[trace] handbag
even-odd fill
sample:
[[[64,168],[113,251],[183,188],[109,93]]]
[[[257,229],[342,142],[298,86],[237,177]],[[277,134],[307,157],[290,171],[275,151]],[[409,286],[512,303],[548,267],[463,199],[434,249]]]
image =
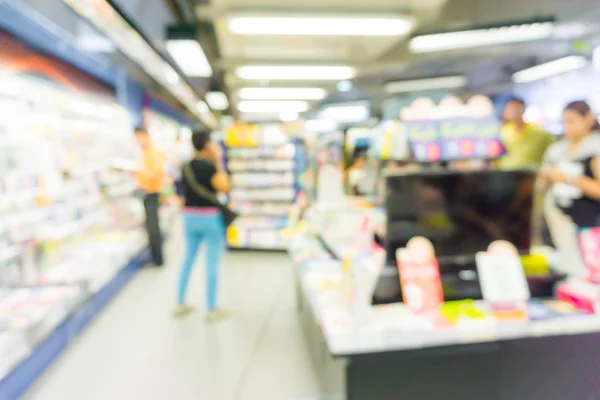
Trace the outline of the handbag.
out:
[[[239,215],[230,209],[227,205],[221,203],[215,194],[198,182],[191,167],[191,163],[186,163],[183,168],[184,177],[188,184],[197,195],[213,203],[221,212],[225,227],[229,227]]]

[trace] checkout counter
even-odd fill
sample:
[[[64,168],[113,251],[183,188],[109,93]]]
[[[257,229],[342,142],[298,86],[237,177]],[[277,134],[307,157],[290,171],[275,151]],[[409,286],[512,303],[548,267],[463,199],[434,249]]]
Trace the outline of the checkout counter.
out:
[[[402,303],[397,269],[390,265],[389,248],[372,245],[369,251],[356,251],[361,245],[356,239],[357,233],[362,234],[358,216],[365,212],[366,205],[354,202],[336,207],[313,208],[302,229],[289,240],[289,253],[296,267],[298,310],[307,342],[326,398],[356,400],[387,400],[410,399],[445,400],[483,399],[490,400],[597,400],[600,392],[600,317],[596,314],[579,310],[567,303],[552,299],[552,290],[560,275],[539,276],[528,280],[532,298],[527,304],[527,319],[501,320],[492,316],[489,303],[483,301],[476,276],[441,264],[442,280],[469,281],[455,298],[471,298],[470,306],[478,315],[477,319],[466,315],[448,319],[446,314],[435,312],[425,316],[415,314]],[[390,207],[387,203],[387,242],[390,238],[390,226],[398,216],[390,216]],[[445,288],[446,301],[453,299]],[[449,282],[455,290],[458,282]],[[376,231],[379,225],[375,222],[372,226]],[[388,194],[387,201],[395,197]]]

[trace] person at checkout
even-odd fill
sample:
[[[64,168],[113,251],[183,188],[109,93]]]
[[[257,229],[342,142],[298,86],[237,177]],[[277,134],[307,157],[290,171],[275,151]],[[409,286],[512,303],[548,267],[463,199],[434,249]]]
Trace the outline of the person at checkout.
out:
[[[553,143],[553,136],[536,125],[528,123],[524,121],[524,116],[526,105],[522,99],[514,97],[507,102],[503,114],[503,118],[505,122],[501,132],[501,138],[506,150],[506,154],[498,160],[497,166],[501,169],[517,169],[533,167],[538,168],[541,164],[546,149]]]

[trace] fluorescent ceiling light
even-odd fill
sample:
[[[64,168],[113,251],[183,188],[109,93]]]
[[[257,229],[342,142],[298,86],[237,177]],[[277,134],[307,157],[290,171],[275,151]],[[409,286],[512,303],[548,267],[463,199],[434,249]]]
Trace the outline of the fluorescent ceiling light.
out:
[[[166,69],[165,76],[167,80],[170,84],[174,85],[178,84],[180,80],[179,76],[175,70],[171,67],[169,65]]]
[[[410,32],[414,25],[413,19],[405,16],[387,17],[294,17],[269,16],[242,16],[228,18],[228,28],[232,33],[246,35],[296,35],[329,36],[402,36]]]
[[[238,77],[248,80],[307,80],[311,81],[324,80],[340,80],[351,79],[355,76],[356,72],[354,68],[347,66],[243,66],[236,69]]]
[[[309,132],[313,132],[317,133],[322,132],[331,132],[336,131],[338,127],[336,122],[332,120],[316,119],[312,120],[308,120],[304,122],[304,129]]]
[[[207,104],[203,101],[198,101],[196,104],[196,109],[202,114],[209,113],[209,108]]]
[[[318,119],[329,120],[339,123],[356,123],[366,121],[370,116],[370,110],[367,104],[345,104],[347,105],[329,106],[318,112]]]
[[[446,77],[440,77],[409,80],[389,82],[384,85],[384,91],[387,93],[400,93],[420,91],[435,89],[443,89],[464,87],[467,82],[467,78],[464,76],[448,76]]]
[[[214,110],[223,111],[221,110],[226,110],[229,106],[228,100],[226,95],[221,92],[215,91],[213,92],[207,92],[205,96],[206,101],[210,107]]]
[[[513,82],[518,83],[523,83],[535,81],[573,71],[584,67],[587,63],[586,57],[580,56],[568,56],[563,58],[542,64],[522,70],[513,74]]]
[[[551,22],[545,22],[543,23],[538,23],[518,25],[486,29],[477,29],[444,33],[424,35],[415,37],[410,41],[410,48],[413,53],[422,53],[472,48],[493,45],[524,42],[545,39],[551,36],[555,25]]]
[[[240,89],[238,93],[239,98],[245,100],[318,100],[323,99],[326,95],[326,90],[321,88],[280,88],[276,87],[256,88],[249,87]]]
[[[308,108],[308,103],[304,101],[255,101],[243,100],[238,103],[238,111],[245,113],[270,113],[287,111],[302,112],[306,111]]]
[[[167,50],[185,74],[192,77],[210,77],[212,74],[212,70],[204,53],[198,41],[191,39],[184,40],[167,40],[166,45]]]
[[[348,80],[344,80],[337,83],[336,88],[339,92],[347,92],[353,89],[353,85],[352,81]]]
[[[289,122],[297,120],[299,116],[298,112],[292,111],[284,111],[280,113],[279,117],[282,121],[287,122]]]

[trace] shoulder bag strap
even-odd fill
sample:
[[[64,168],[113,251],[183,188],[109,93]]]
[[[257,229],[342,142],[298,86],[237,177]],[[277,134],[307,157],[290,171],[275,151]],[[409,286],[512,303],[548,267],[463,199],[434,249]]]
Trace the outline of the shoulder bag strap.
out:
[[[185,179],[189,185],[197,195],[204,198],[208,200],[216,205],[220,206],[221,204],[215,194],[210,191],[196,180],[194,173],[191,167],[191,162],[184,164],[183,170]]]

